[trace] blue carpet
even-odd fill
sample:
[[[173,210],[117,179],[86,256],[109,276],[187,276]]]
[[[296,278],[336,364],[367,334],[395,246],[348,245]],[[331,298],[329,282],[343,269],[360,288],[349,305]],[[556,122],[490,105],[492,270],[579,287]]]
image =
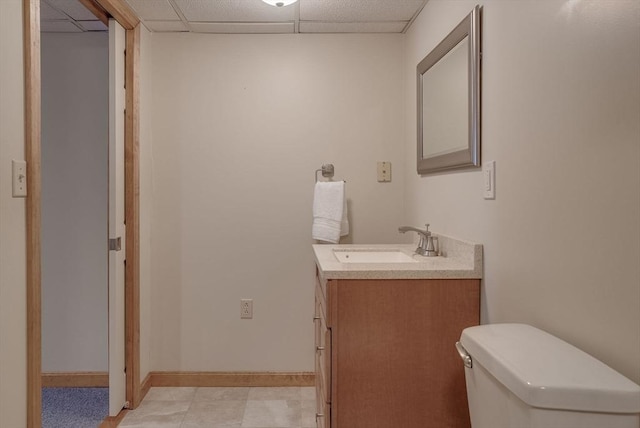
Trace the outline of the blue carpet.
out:
[[[42,388],[42,428],[96,428],[101,423],[108,414],[108,388]]]

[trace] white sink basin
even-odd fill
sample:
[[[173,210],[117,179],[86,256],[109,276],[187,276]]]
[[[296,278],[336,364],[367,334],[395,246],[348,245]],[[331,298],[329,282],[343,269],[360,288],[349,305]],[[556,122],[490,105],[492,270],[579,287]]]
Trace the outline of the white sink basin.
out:
[[[342,263],[416,263],[418,262],[411,257],[400,250],[387,249],[383,250],[336,250],[338,249],[332,251],[337,260]]]

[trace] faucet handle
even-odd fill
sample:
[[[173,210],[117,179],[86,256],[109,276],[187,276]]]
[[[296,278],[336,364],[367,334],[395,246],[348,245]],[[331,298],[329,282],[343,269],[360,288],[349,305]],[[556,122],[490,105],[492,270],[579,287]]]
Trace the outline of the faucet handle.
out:
[[[424,231],[428,234],[429,232],[429,228],[430,224],[425,224],[426,230]]]

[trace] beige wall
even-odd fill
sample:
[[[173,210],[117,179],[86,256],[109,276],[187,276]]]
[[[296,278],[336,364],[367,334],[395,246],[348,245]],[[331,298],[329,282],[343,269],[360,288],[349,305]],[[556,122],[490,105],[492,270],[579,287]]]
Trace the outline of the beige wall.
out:
[[[405,78],[406,140],[406,222],[420,224],[429,221],[434,230],[485,244],[485,275],[482,298],[482,322],[526,322],[553,333],[597,357],[636,382],[640,382],[640,77],[640,4],[636,1],[483,1],[482,154],[484,161],[496,160],[496,201],[483,200],[481,171],[469,171],[419,177],[415,171],[415,66],[472,8],[477,2],[430,0],[406,36]]]
[[[24,111],[22,25],[22,2],[18,0],[2,0],[0,4],[0,427],[19,427],[26,426],[26,352],[25,233],[25,198],[12,198],[11,189],[11,159],[24,160]]]
[[[354,242],[395,242],[397,224],[430,222],[434,230],[484,243],[483,322],[526,321],[568,340],[607,363],[635,381],[640,383],[640,197],[639,138],[640,58],[637,2],[488,1],[484,2],[483,159],[497,161],[497,200],[483,201],[481,175],[477,171],[421,177],[415,174],[415,65],[476,3],[431,0],[406,36],[232,36],[148,34],[143,31],[142,73],[141,176],[141,222],[141,376],[152,370],[312,370],[312,262],[309,238],[312,173],[324,161],[336,164],[336,177],[348,180]],[[5,0],[0,1],[0,295],[0,426],[25,426],[24,200],[10,198],[10,160],[24,158],[21,1]],[[393,161],[394,182],[382,185],[375,182],[375,161]],[[255,319],[239,320],[239,298],[255,298]]]
[[[334,163],[336,179],[345,179],[350,203],[353,242],[398,242],[397,229],[403,214],[402,93],[402,35],[244,35],[156,34],[150,39],[153,96],[142,108],[151,110],[153,137],[153,171],[151,333],[151,366],[155,370],[313,371],[313,262],[310,233],[314,171],[324,163]],[[392,161],[394,174],[392,183],[376,182],[376,161]],[[240,298],[254,298],[254,320],[240,320]]]
[[[107,274],[108,144],[108,34],[104,32],[88,33],[41,33],[42,104],[42,368],[43,372],[108,371],[108,278]]]

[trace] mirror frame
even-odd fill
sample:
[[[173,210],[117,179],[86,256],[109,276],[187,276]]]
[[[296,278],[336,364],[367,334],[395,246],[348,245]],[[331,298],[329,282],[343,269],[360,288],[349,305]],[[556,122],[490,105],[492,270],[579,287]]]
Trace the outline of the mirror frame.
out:
[[[481,7],[477,5],[465,19],[434,48],[417,66],[417,174],[424,175],[447,170],[480,167],[480,121],[481,113],[480,109],[481,81]],[[469,37],[468,63],[468,119],[469,123],[468,148],[427,158],[423,157],[423,77],[426,72],[445,56],[467,36]]]

